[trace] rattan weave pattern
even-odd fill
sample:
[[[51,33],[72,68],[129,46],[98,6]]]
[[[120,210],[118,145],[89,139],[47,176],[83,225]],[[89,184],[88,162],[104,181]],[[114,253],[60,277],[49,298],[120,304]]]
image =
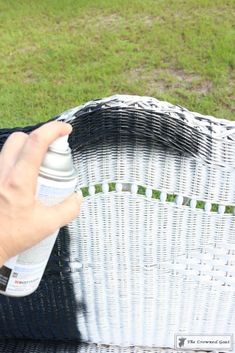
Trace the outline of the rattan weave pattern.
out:
[[[224,167],[209,163],[205,163],[199,158],[189,158],[172,149],[163,147],[155,142],[149,142],[144,144],[142,141],[135,144],[120,137],[119,143],[111,144],[105,142],[101,144],[101,148],[91,148],[84,150],[79,150],[74,153],[74,158],[79,166],[79,187],[85,187],[91,184],[101,184],[105,181],[113,182],[118,181],[140,185],[158,190],[167,190],[167,192],[178,194],[197,199],[227,205],[235,205],[235,168]]]
[[[210,214],[201,209],[195,210],[156,200],[146,200],[145,196],[121,192],[112,192],[107,195],[99,194],[87,197],[79,219],[70,224],[71,269],[74,280],[83,283],[83,291],[87,307],[96,309],[87,312],[86,317],[78,319],[81,335],[86,341],[122,345],[173,346],[175,332],[196,334],[202,332],[218,333],[234,332],[234,295],[235,291],[234,270],[235,259],[234,236],[235,224],[233,215]],[[78,231],[79,244],[75,237]],[[76,258],[80,259],[78,264]]]
[[[154,98],[148,97],[117,95],[105,99],[92,101],[64,113],[58,118],[62,120],[71,121],[76,117],[75,124],[79,125],[77,146],[83,146],[88,143],[97,142],[104,136],[125,135],[129,138],[134,135],[135,138],[153,139],[184,152],[204,158],[208,162],[211,160],[223,165],[225,164],[234,166],[234,158],[235,122],[229,122],[223,119],[216,119],[210,116],[204,116],[198,113],[193,113],[182,107],[173,105],[167,102],[160,101]]]
[[[189,126],[193,127],[202,132],[209,135],[213,134],[218,138],[228,138],[234,141],[234,130],[235,126],[234,122],[223,119],[219,119],[212,116],[206,116],[198,113],[192,112],[181,106],[172,104],[168,102],[158,100],[152,97],[132,95],[114,95],[106,98],[94,100],[64,112],[60,115],[59,119],[65,120],[69,120],[75,116],[101,109],[106,109],[112,107],[116,107],[126,109],[129,107],[141,110],[149,110],[153,112],[165,113],[171,115],[177,120],[185,121]]]
[[[44,346],[36,340],[51,339],[58,341],[65,340],[90,342],[90,345],[83,344],[78,351],[85,352],[149,352],[173,352],[175,333],[190,334],[226,334],[235,332],[235,214],[225,214],[225,206],[235,206],[235,123],[190,112],[183,108],[148,97],[118,95],[100,100],[93,101],[62,114],[56,119],[70,122],[74,126],[70,140],[74,161],[79,171],[78,188],[89,187],[89,193],[82,206],[80,215],[60,232],[40,288],[33,295],[18,300],[0,297],[0,313],[2,321],[0,328],[0,339],[15,338],[23,340],[24,348],[22,353],[35,353],[41,351],[48,353],[77,352],[77,347],[64,343],[52,343]],[[11,132],[15,130],[0,130],[0,147]],[[195,209],[195,200],[205,200],[205,209]],[[168,202],[166,198],[167,192],[176,195],[176,203]],[[146,187],[146,195],[137,195],[137,185]],[[151,199],[154,189],[160,190],[160,200]],[[218,212],[211,212],[211,203],[220,205]],[[102,192],[95,194],[95,184],[102,184]],[[116,183],[116,191],[109,191],[108,183]],[[191,201],[186,207],[182,202],[185,197]],[[36,127],[25,127],[24,131],[29,132]],[[27,339],[34,339],[36,343],[29,343]],[[13,352],[21,353],[18,347]],[[94,343],[110,345],[106,347]]]
[[[181,353],[183,352],[172,349],[151,348],[147,347],[138,347],[134,346],[128,347],[122,347],[110,345],[103,345],[89,344],[83,343],[79,344],[75,342],[71,342],[39,341],[13,341],[15,340],[7,341],[8,340],[0,342],[0,352],[3,353]],[[197,353],[207,353],[204,351],[197,351]],[[188,350],[187,353],[194,353],[196,352]]]

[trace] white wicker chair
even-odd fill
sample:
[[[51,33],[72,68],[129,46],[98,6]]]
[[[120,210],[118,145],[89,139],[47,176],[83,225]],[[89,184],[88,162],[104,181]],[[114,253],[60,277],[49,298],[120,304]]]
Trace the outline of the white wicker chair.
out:
[[[9,338],[0,347],[6,352],[51,352],[56,353],[73,352],[110,352],[114,353],[159,352],[168,353],[174,351],[175,334],[229,335],[235,331],[235,123],[191,112],[181,107],[147,97],[117,95],[105,99],[93,101],[61,114],[57,119],[70,122],[74,129],[70,140],[75,164],[79,170],[78,186],[86,196],[79,215],[65,230],[67,234],[66,252],[64,235],[59,236],[39,291],[13,307],[20,305],[26,310],[24,314],[18,309],[18,321],[21,316],[34,318],[35,322],[39,321],[43,311],[57,317],[57,323],[53,321],[53,334],[46,335],[41,327],[38,334],[32,333],[32,326],[18,333],[14,338],[33,339],[53,339],[52,343],[28,342],[27,350],[18,348],[24,343],[13,341],[14,333],[6,335],[7,329],[0,329],[0,338]],[[77,335],[65,326],[61,335],[62,316],[65,325],[72,324],[66,311],[74,314],[73,322],[79,333],[79,340],[84,342],[77,347]],[[12,302],[1,298],[0,309],[13,306]],[[70,293],[66,283],[73,289],[73,300],[66,301]],[[59,278],[62,284],[59,291],[55,293],[55,285]],[[73,341],[73,343],[58,343],[59,338]],[[41,300],[41,309],[36,309],[36,303]],[[7,327],[8,319],[4,318],[3,327]],[[84,310],[79,310],[79,303],[83,303]],[[7,350],[9,343],[13,349]]]

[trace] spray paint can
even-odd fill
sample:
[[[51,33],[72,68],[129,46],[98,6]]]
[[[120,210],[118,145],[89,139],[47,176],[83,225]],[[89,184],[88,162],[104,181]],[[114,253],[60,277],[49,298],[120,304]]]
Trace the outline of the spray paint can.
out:
[[[59,229],[31,248],[9,259],[0,269],[0,293],[9,296],[20,297],[28,295],[34,292],[38,287],[44,272],[59,231]],[[77,172],[73,165],[71,153],[68,142],[68,136],[64,136],[59,138],[50,145],[40,168],[38,180],[37,191],[36,197],[43,203],[49,206],[54,205],[62,201],[74,192],[77,181]]]

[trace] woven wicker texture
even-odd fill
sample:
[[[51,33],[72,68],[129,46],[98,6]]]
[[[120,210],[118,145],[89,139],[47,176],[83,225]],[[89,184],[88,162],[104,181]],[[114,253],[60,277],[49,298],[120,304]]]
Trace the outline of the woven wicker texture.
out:
[[[86,344],[84,343],[79,344],[75,342],[64,342],[46,341],[46,340],[42,342],[38,341],[31,341],[27,340],[23,341],[17,340],[6,340],[0,342],[0,353],[11,353],[182,353],[182,351],[177,351],[173,349],[150,348],[146,347],[137,347],[133,346],[129,347],[122,347],[107,345]],[[204,351],[197,351],[197,353],[207,353]],[[193,351],[188,350],[187,353],[193,353]]]
[[[114,96],[101,100],[93,101],[62,114],[57,119],[70,122],[74,128],[70,140],[74,161],[79,171],[78,188],[87,188],[89,194],[82,205],[80,216],[61,231],[55,246],[39,289],[29,297],[17,299],[0,296],[0,338],[72,340],[125,347],[128,352],[136,351],[136,346],[174,348],[174,334],[227,334],[235,332],[235,181],[235,123],[190,112],[183,108],[148,97],[128,96]],[[5,130],[0,134],[0,147],[9,134],[17,129]],[[97,345],[84,345],[84,350],[97,350]],[[37,352],[36,348],[25,348],[22,353]],[[58,347],[44,352],[62,352]],[[198,208],[199,201],[203,203],[205,209]],[[31,131],[34,127],[26,127],[24,131]],[[140,186],[145,188],[140,196]],[[174,200],[168,198],[174,194]]]
[[[0,352],[9,353],[182,353],[182,351],[177,351],[174,349],[167,348],[165,349],[158,348],[138,347],[122,347],[107,345],[101,345],[81,343],[79,344],[75,342],[66,342],[44,341],[45,342],[35,341],[7,340],[0,342]],[[207,353],[204,351],[197,351],[197,353]],[[187,353],[194,353],[196,352],[188,350]]]

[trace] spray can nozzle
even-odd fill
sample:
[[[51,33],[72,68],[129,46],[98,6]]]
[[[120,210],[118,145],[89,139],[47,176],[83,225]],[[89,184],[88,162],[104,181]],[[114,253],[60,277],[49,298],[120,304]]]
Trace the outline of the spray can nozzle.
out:
[[[50,144],[49,149],[51,149],[57,152],[65,152],[69,149],[68,136],[69,135],[65,135],[65,136],[60,137],[55,140],[55,141]]]

